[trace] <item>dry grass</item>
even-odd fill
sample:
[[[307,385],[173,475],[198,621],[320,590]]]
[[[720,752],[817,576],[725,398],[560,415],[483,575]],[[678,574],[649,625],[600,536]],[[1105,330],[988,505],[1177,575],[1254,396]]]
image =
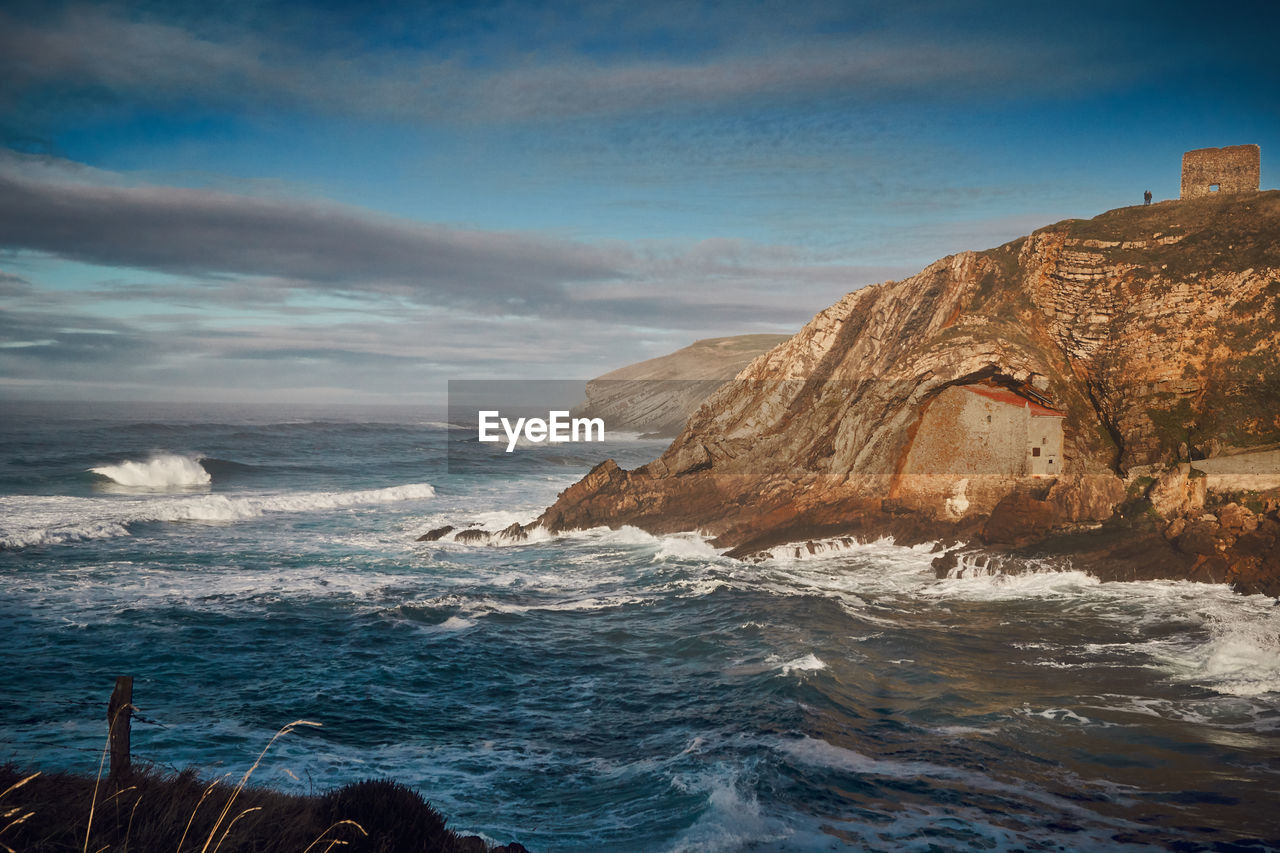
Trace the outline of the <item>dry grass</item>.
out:
[[[300,797],[247,785],[275,740],[310,722],[298,720],[280,730],[236,784],[228,784],[226,777],[210,782],[200,780],[192,769],[178,773],[134,772],[117,791],[98,774],[97,778],[65,773],[26,773],[11,765],[0,766],[0,852],[17,853],[28,851],[103,853],[170,851],[177,853],[254,853],[269,851],[384,853],[412,851],[447,853],[481,853],[490,849],[480,838],[460,836],[448,829],[442,816],[413,789],[385,779],[359,782],[322,795]],[[493,852],[521,853],[523,846],[510,845]]]

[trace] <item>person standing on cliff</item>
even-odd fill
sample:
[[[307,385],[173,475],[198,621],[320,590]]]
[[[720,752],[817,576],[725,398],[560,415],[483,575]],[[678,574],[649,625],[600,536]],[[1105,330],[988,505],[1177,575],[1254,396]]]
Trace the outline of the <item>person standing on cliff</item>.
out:
[[[1144,191],[1144,205],[1150,205],[1152,200],[1152,194],[1150,190]]]

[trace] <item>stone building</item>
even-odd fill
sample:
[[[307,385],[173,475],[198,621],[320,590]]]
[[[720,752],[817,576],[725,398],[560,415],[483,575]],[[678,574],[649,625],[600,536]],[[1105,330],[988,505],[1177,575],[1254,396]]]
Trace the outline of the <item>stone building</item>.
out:
[[[1015,477],[1053,477],[1062,473],[1063,413],[1009,388],[989,383],[949,386],[927,405],[909,449],[903,470],[903,474]]]
[[[1197,149],[1185,152],[1182,160],[1181,199],[1187,199],[1205,196],[1213,193],[1232,194],[1258,191],[1260,184],[1260,149],[1258,145],[1251,144],[1214,148]]]

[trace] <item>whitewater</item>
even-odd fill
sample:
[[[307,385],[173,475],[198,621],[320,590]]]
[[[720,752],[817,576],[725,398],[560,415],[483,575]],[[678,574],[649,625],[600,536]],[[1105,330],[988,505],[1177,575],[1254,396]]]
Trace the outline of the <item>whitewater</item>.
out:
[[[539,850],[1123,850],[1280,849],[1280,610],[1274,600],[1186,582],[1102,583],[1061,563],[1009,575],[970,566],[938,579],[930,546],[831,542],[778,550],[758,564],[728,559],[696,532],[658,537],[627,527],[478,545],[416,539],[440,525],[495,530],[529,520],[606,454],[631,468],[661,453],[662,442],[616,436],[609,445],[519,447],[510,455],[475,444],[446,454],[452,428],[441,412],[398,408],[356,410],[19,404],[0,411],[0,642],[10,676],[0,718],[4,758],[23,766],[94,773],[105,737],[104,704],[116,674],[135,675],[134,756],[162,768],[196,767],[207,778],[244,772],[280,725],[302,717],[325,724],[279,740],[255,775],[260,784],[303,793],[385,775],[416,787],[462,831]]]

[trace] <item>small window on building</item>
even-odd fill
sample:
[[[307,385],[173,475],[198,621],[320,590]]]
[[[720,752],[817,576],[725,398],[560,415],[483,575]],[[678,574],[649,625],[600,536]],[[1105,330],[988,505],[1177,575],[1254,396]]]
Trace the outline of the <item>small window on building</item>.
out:
[[[986,414],[986,421],[989,423],[993,422],[992,421],[992,415],[988,414],[987,416]]]
[[[1211,184],[1209,188],[1209,192],[1218,192],[1220,189],[1220,184]]]
[[[1041,447],[1032,447],[1032,457],[1039,457],[1041,454]]]

